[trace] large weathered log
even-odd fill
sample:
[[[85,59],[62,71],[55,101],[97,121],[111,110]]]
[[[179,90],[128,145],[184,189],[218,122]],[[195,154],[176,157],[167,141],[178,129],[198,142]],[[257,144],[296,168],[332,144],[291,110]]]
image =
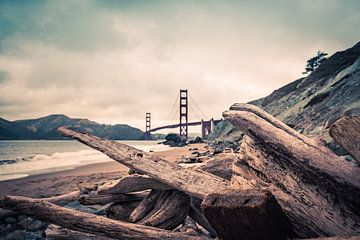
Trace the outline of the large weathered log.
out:
[[[330,128],[329,132],[332,138],[341,146],[360,164],[360,116],[353,116],[351,117],[345,117],[341,118],[334,123]]]
[[[100,194],[108,194],[125,193],[136,192],[150,189],[167,190],[171,189],[171,187],[145,175],[133,174],[134,175],[127,176],[118,180],[115,184],[111,186],[107,186],[99,187],[97,191],[99,195]]]
[[[118,142],[104,139],[85,133],[81,133],[61,127],[58,130],[64,135],[75,139],[87,145],[104,153],[118,162],[134,170],[147,175],[178,190],[183,191],[189,194],[203,199],[209,194],[218,191],[222,191],[230,189],[230,185],[229,181],[205,172],[199,170],[185,169],[175,163],[167,161],[163,159]]]
[[[188,214],[190,202],[189,196],[184,193],[177,190],[164,190],[156,199],[153,209],[143,218],[138,222],[139,224],[156,227],[164,229],[173,229],[179,225],[184,221]]]
[[[46,201],[48,201],[57,205],[62,206],[63,206],[73,201],[79,200],[78,199],[83,191],[79,190],[77,190],[72,192],[56,196],[44,198],[40,198],[39,200]],[[9,210],[1,209],[0,207],[0,220],[10,216],[15,216],[19,214],[20,213]]]
[[[228,239],[235,240],[240,238],[246,240],[278,240],[291,238],[295,236],[295,235],[288,220],[282,211],[280,206],[270,192],[265,192],[257,190],[242,191],[234,191],[226,193],[214,194],[209,195],[202,203],[202,208],[204,209],[205,215],[215,229],[221,239],[230,240]]]
[[[241,146],[239,159],[233,164],[233,173],[232,186],[236,188],[247,189],[256,187],[265,188],[273,193],[287,216],[290,220],[293,228],[298,235],[304,238],[309,237],[355,235],[360,233],[360,169],[337,156],[324,146],[319,145],[313,140],[300,134],[263,111],[251,105],[237,105],[231,108],[239,111],[228,111],[223,114],[226,119],[246,133]]]
[[[138,206],[134,209],[129,218],[131,222],[136,222],[140,220],[144,217],[153,209],[157,199],[161,194],[163,192],[160,190],[151,190],[151,192],[140,202]]]
[[[45,231],[46,239],[49,240],[81,240],[79,239],[85,240],[83,239],[90,240],[115,240],[112,238],[110,238],[87,233],[85,233],[64,228],[52,224],[50,225],[49,225]]]
[[[123,202],[140,201],[145,197],[146,197],[148,193],[144,192],[140,192],[142,193],[124,194],[109,194],[103,195],[97,194],[83,195],[79,198],[78,202],[84,205],[103,205],[114,202],[119,202],[119,203]]]
[[[146,226],[118,221],[87,213],[77,211],[58,206],[48,202],[30,198],[17,196],[2,196],[0,199],[0,207],[11,210],[20,211],[25,214],[32,216],[38,219],[52,223],[72,230],[79,231],[106,237],[120,239],[131,239],[135,240],[150,239],[204,239],[200,237],[194,238],[189,236],[164,230]]]

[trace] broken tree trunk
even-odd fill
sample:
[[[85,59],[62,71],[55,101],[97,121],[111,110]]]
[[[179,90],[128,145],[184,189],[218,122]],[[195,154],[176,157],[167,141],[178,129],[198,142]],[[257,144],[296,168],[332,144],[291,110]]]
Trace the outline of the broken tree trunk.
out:
[[[84,195],[81,196],[78,201],[83,205],[103,205],[114,202],[120,202],[118,203],[124,202],[139,201],[143,199],[147,194],[146,192],[140,192],[142,193],[124,194],[112,194],[100,195],[96,194]]]
[[[20,211],[23,213],[44,221],[50,222],[68,229],[74,230],[111,238],[120,239],[131,239],[135,240],[150,239],[204,239],[200,237],[193,238],[189,236],[161,229],[135,224],[118,221],[87,213],[80,212],[55,205],[46,201],[17,196],[2,196],[0,199],[0,207],[16,211]]]
[[[187,193],[192,196],[198,197],[202,199],[206,197],[209,194],[214,192],[228,190],[230,189],[230,185],[229,181],[203,171],[183,168],[175,163],[167,161],[163,159],[118,142],[104,139],[85,133],[81,133],[61,127],[58,130],[64,135],[75,139],[91,147],[104,153],[111,158],[124,165],[134,170],[147,175],[171,187]]]
[[[236,104],[230,108],[237,111],[225,111],[223,117],[246,133],[241,146],[239,159],[233,164],[233,173],[232,186],[240,189],[263,188],[268,189],[275,197],[291,222],[293,228],[300,237],[339,236],[360,234],[360,169],[337,156],[324,146],[319,145],[313,140],[302,135],[255,106],[244,104]]]
[[[123,178],[122,178],[112,185],[110,186],[106,186],[106,185],[98,188],[97,192],[99,193],[97,194],[109,194],[126,193],[142,191],[150,189],[167,190],[171,189],[171,187],[145,175],[133,174],[134,175],[127,176]]]
[[[329,132],[331,137],[342,147],[360,164],[360,116],[355,116],[351,117],[345,117],[341,118],[334,123],[330,128]]]
[[[282,211],[280,206],[270,192],[267,192],[256,190],[233,191],[225,193],[215,193],[210,195],[203,201],[201,206],[204,209],[205,215],[215,229],[221,239],[229,240],[230,239],[263,240],[283,240],[294,237],[295,235],[288,220]]]
[[[184,193],[177,190],[164,190],[159,194],[154,203],[153,208],[147,215],[138,222],[139,224],[156,227],[169,230],[173,229],[179,225],[184,221],[188,214],[189,210],[190,200],[189,196]]]
[[[149,194],[140,202],[138,206],[134,209],[129,218],[131,222],[136,222],[140,220],[148,214],[154,207],[156,201],[159,196],[161,195],[162,191],[160,190],[151,190]]]

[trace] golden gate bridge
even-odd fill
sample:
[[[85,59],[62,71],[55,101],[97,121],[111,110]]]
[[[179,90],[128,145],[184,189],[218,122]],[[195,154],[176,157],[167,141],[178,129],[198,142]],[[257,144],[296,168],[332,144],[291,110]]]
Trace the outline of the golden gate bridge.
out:
[[[151,128],[152,124],[151,119],[151,113],[149,112],[146,113],[146,129],[145,133],[148,138],[150,137],[150,133],[165,129],[179,128],[179,133],[181,137],[188,138],[188,126],[201,126],[201,134],[203,139],[206,139],[220,120],[208,119],[204,113],[203,113],[198,105],[193,98],[189,95],[189,91],[186,89],[181,89],[174,103],[171,111],[170,111],[168,119],[172,116],[179,114],[179,122],[174,124],[166,125],[154,128]],[[189,108],[194,112],[196,117],[200,120],[196,121],[189,122]],[[189,96],[191,101],[197,109],[198,109],[199,113],[189,104]],[[171,114],[173,111],[175,114]],[[178,105],[178,108],[175,106]],[[175,113],[174,110],[176,109]],[[179,102],[176,101],[179,100]]]

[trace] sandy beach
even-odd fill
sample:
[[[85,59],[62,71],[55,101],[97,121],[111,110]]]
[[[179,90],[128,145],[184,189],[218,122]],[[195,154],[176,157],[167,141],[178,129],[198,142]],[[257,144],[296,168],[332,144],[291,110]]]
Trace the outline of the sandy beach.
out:
[[[15,195],[33,197],[39,198],[44,197],[54,196],[67,193],[78,189],[78,185],[84,185],[101,184],[110,180],[116,179],[127,174],[128,168],[114,161],[113,162],[99,163],[76,167],[77,168],[51,173],[34,175],[23,178],[3,181],[0,182],[0,195]],[[188,156],[195,150],[192,149],[198,149],[195,151],[206,151],[205,144],[193,144],[185,147],[175,147],[165,151],[150,153],[171,161],[175,161],[186,158]]]

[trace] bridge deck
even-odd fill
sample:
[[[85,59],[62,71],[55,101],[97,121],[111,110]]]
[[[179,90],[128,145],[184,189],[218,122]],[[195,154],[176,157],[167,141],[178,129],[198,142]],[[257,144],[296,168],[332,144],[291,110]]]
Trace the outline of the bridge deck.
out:
[[[152,129],[148,132],[153,132],[164,129],[168,129],[180,127],[180,124],[171,124],[173,125],[168,125],[155,128]],[[201,125],[202,122],[200,121],[196,121],[198,122],[190,122],[189,121],[188,126],[194,126]],[[214,124],[216,124],[222,120],[222,119],[218,120],[213,120],[214,122]],[[202,121],[205,123],[211,122],[209,121]]]

